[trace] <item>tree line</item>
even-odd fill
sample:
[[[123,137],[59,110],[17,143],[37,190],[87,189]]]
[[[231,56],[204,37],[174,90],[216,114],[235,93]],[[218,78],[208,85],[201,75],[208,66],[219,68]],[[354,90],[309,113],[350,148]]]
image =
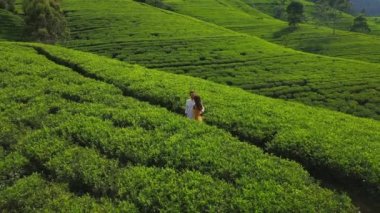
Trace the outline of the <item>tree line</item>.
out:
[[[69,31],[65,17],[60,7],[61,1],[59,0],[23,0],[22,5],[22,10],[23,14],[19,14],[24,18],[25,23],[25,27],[24,32],[27,40],[37,41],[49,43],[54,43],[59,40],[63,40],[69,37]],[[15,0],[0,0],[0,9],[4,9],[17,14],[17,10],[15,8]]]
[[[321,22],[332,28],[333,32],[331,33],[335,34],[338,26],[339,22],[343,17],[344,12],[350,12],[351,4],[349,0],[312,0],[315,4],[314,13],[315,17]],[[288,4],[289,0],[274,0],[274,17],[281,19],[286,19],[290,27],[296,28],[300,23],[305,22],[306,19],[304,15],[304,6],[300,1],[293,0]],[[353,19],[353,23],[350,28],[351,31],[356,32],[369,33],[371,30],[368,24],[365,15],[364,11]]]

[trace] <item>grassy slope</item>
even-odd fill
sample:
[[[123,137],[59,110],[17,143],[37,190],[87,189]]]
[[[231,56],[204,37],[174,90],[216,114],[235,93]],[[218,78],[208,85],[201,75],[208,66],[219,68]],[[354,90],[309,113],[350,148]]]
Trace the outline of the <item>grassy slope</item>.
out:
[[[24,22],[22,18],[8,11],[1,9],[0,10],[0,40],[11,40],[15,41],[23,39],[22,38]]]
[[[237,88],[233,88],[194,78],[145,69],[137,66],[132,67],[125,63],[89,54],[46,46],[41,47],[49,53],[52,58],[76,68],[87,75],[113,84],[122,89],[124,93],[143,100],[166,107],[172,111],[183,112],[182,104],[185,100],[187,91],[195,88],[204,99],[207,111],[206,116],[207,123],[218,126],[250,142],[261,146],[270,152],[297,160],[310,169],[317,169],[340,180],[351,180],[347,184],[360,185],[364,184],[367,190],[378,195],[380,188],[379,148],[380,144],[380,122],[369,119],[359,118],[323,109],[314,108],[295,103],[272,99],[252,94]]]
[[[89,51],[126,61],[171,72],[190,75],[243,88],[249,91],[274,97],[298,101],[312,105],[322,106],[348,113],[379,119],[380,114],[379,105],[379,95],[380,65],[301,53],[265,41],[255,37],[237,33],[224,28],[184,16],[127,0],[102,2],[91,0],[82,1],[74,0],[65,0],[64,9],[68,11],[68,18],[72,34],[72,40],[62,45],[81,50]],[[120,6],[115,8],[115,4]]]
[[[273,16],[274,12],[274,6],[271,2],[271,0],[240,0],[267,14],[271,16]],[[305,15],[308,22],[317,24],[318,25],[327,25],[324,23],[322,23],[315,17],[314,12],[314,8],[315,6],[313,2],[306,0],[298,0],[301,2],[306,6],[305,9]],[[352,24],[353,20],[354,17],[350,14],[346,13],[342,13],[341,19],[339,21],[337,28],[345,31],[349,30]],[[373,35],[380,35],[380,26],[374,22],[373,21],[369,21],[368,23],[373,31],[370,33]],[[290,3],[290,0],[287,0],[287,3]]]
[[[377,28],[373,27],[370,29],[375,33],[380,34],[380,17],[367,17],[369,21],[370,19],[374,25],[378,26],[376,27]]]
[[[337,31],[334,36],[331,29],[314,25],[303,24],[295,31],[289,31],[287,22],[275,19],[257,10],[240,0],[194,0],[190,1],[180,0],[164,0],[164,2],[172,6],[175,11],[217,24],[236,31],[258,36],[272,42],[284,45],[298,50],[332,56],[378,63],[380,55],[380,37],[378,36],[355,33],[344,31]]]
[[[140,211],[216,211],[220,212],[243,211],[293,211],[348,212],[354,210],[348,198],[319,187],[299,164],[263,153],[260,149],[239,141],[224,131],[207,125],[197,123],[163,109],[130,97],[136,94],[123,91],[115,84],[111,84],[112,79],[97,77],[95,73],[86,73],[78,66],[71,68],[59,65],[41,55],[33,48],[24,44],[0,43],[1,62],[0,83],[1,156],[0,161],[1,174],[0,197],[0,208],[7,211],[47,210],[53,208],[79,210],[82,204],[99,211],[111,207],[129,212],[136,208]],[[226,91],[230,89],[206,81],[154,71],[93,55],[51,46],[40,46],[72,62],[83,59],[98,68],[103,69],[102,74],[117,72],[120,79],[131,80],[130,86],[140,86],[142,82],[133,82],[134,77],[128,74],[146,75],[148,81],[150,75],[162,74],[165,80],[175,79],[177,85],[182,85],[190,79],[207,87],[212,86]],[[354,118],[360,123],[373,122],[368,120]],[[241,90],[231,89],[231,93],[240,94]],[[35,202],[42,197],[48,199],[43,202]],[[280,102],[256,96],[267,101]],[[100,197],[102,203],[94,204]],[[74,196],[84,193],[84,197]],[[118,201],[127,202],[121,205]],[[154,76],[156,82],[161,81]],[[41,177],[35,174],[45,174]]]

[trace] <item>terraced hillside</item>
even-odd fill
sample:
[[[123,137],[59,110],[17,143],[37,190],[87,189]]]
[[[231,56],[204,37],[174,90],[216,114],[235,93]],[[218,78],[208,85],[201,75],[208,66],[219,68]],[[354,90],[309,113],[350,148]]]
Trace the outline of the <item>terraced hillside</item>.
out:
[[[374,28],[371,29],[374,33],[379,34],[380,34],[380,16],[376,17],[367,17],[368,21],[369,20],[377,26],[378,27]]]
[[[0,40],[18,40],[22,39],[23,33],[23,29],[24,23],[22,18],[12,13],[2,9],[0,9]]]
[[[236,31],[260,37],[271,42],[273,42],[302,51],[343,58],[360,60],[377,63],[379,62],[380,54],[380,36],[374,35],[369,35],[344,31],[337,31],[335,35],[332,34],[332,29],[313,25],[303,24],[296,30],[288,28],[288,23],[264,14],[242,0],[193,0],[189,1],[183,0],[164,0],[164,2],[172,7],[177,12],[198,18],[227,28]],[[351,24],[353,17],[351,17],[350,24]]]
[[[272,0],[240,0],[246,3],[252,7],[273,17],[274,17],[276,4],[274,4]],[[328,24],[320,21],[315,13],[315,5],[312,0],[299,0],[305,7],[305,14],[307,22],[312,23],[319,25],[328,26]],[[342,13],[341,17],[336,24],[336,28],[346,31],[350,29],[354,16],[350,14],[346,13]],[[374,30],[370,34],[376,35],[380,35],[380,27],[374,21],[369,21],[368,24]],[[292,1],[286,0],[286,4],[288,4]],[[371,1],[378,1],[376,0],[368,0]],[[358,12],[362,11],[360,9]],[[357,0],[362,1],[364,0]]]
[[[245,92],[240,89],[223,86],[198,79],[151,70],[88,54],[45,46],[38,51],[55,62],[68,66],[88,77],[110,83],[121,89],[123,93],[148,102],[155,105],[159,105],[168,109],[173,112],[183,113],[182,105],[185,101],[186,93],[190,90],[196,88],[205,99],[207,109],[206,120],[208,124],[216,126],[227,131],[252,144],[258,145],[270,152],[299,161],[307,168],[333,177],[351,187],[359,187],[362,192],[367,192],[376,196],[380,191],[379,177],[380,171],[379,160],[380,122],[372,120],[359,118],[327,110],[308,107],[299,104],[278,100],[271,99]],[[131,67],[135,69],[131,72]]]
[[[204,124],[196,123],[156,105],[167,102],[165,95],[183,96],[190,86],[189,79],[199,87],[203,85],[206,97],[215,97],[209,101],[210,121],[218,125],[220,117],[210,118],[219,111],[227,109],[219,102],[219,108],[212,107],[219,101],[227,103],[233,98],[254,105],[253,100],[267,102],[271,107],[251,115],[269,119],[268,114],[286,105],[296,111],[317,116],[321,113],[327,116],[326,123],[315,123],[320,129],[331,125],[327,124],[333,117],[338,125],[335,132],[338,144],[347,130],[339,124],[352,125],[353,135],[363,143],[354,145],[367,149],[360,162],[356,153],[355,160],[368,166],[367,156],[378,162],[371,154],[377,154],[379,126],[377,121],[356,118],[342,114],[257,96],[240,90],[189,77],[168,74],[93,55],[51,46],[9,43],[0,43],[0,88],[0,143],[0,208],[4,211],[26,212],[37,211],[79,212],[84,211],[104,212],[213,211],[218,212],[253,211],[287,212],[291,210],[321,212],[356,212],[348,197],[320,187],[299,164],[263,153],[260,149],[231,137],[226,131]],[[179,91],[174,87],[158,96],[153,93],[171,84],[182,87]],[[368,183],[379,183],[377,168],[371,168],[374,173]],[[365,177],[371,177],[358,165],[355,169]],[[150,103],[142,102],[141,97],[155,96]],[[218,99],[219,91],[226,93],[226,99]],[[305,122],[312,121],[294,118],[294,122]],[[276,143],[285,139],[283,134]],[[345,139],[346,149],[351,146]],[[277,126],[279,133],[284,134]],[[157,75],[164,77],[162,81]],[[236,116],[235,111],[230,114]]]
[[[101,2],[90,0],[81,1],[73,0],[66,0],[64,7],[68,12],[69,21],[73,39],[63,45],[77,49],[104,55],[124,61],[140,64],[150,68],[155,68],[170,72],[189,75],[243,88],[249,91],[273,97],[299,101],[311,105],[320,106],[360,116],[369,117],[376,119],[380,119],[379,98],[380,65],[356,61],[306,54],[275,45],[255,37],[239,33],[185,16],[127,0],[116,0]],[[114,8],[115,3],[120,7]],[[104,14],[104,10],[111,11]]]

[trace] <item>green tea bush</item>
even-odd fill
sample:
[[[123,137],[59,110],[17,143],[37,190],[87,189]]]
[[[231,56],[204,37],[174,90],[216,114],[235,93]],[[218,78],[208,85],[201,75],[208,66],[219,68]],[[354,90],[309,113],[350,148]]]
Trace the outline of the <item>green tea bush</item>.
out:
[[[109,200],[116,209],[119,201],[131,202],[140,211],[289,211],[296,209],[301,211],[350,212],[356,210],[347,196],[320,187],[299,164],[266,154],[256,147],[239,141],[224,130],[204,124],[195,123],[158,106],[136,99],[136,93],[111,81],[108,77],[95,79],[98,74],[88,74],[78,65],[71,68],[59,65],[37,52],[33,48],[13,43],[8,45],[2,42],[0,52],[3,56],[0,60],[5,67],[2,72],[8,75],[1,84],[6,86],[6,90],[0,90],[1,106],[1,116],[22,131],[10,148],[2,151],[20,153],[29,163],[30,171],[40,175],[50,183],[67,185],[67,190],[74,195],[73,199],[80,199],[83,195],[102,200]],[[33,208],[40,209],[46,207],[37,202],[33,202],[34,196],[26,196],[19,199],[17,206],[22,211]],[[166,93],[171,109],[180,109],[183,99],[179,93],[175,96]],[[24,124],[31,118],[40,118],[34,128]],[[15,192],[16,199],[3,199],[7,208],[18,199]],[[70,198],[55,204],[70,205]],[[137,72],[142,71],[138,66],[126,65]],[[60,62],[70,67],[72,63],[62,59]],[[61,94],[67,94],[78,98],[73,100]],[[118,61],[111,61],[116,66],[114,70],[118,71]],[[145,72],[147,79],[155,72]],[[161,96],[157,96],[156,104],[160,104]],[[225,88],[217,85],[214,89]],[[65,51],[59,51],[63,54],[70,54]],[[123,80],[131,79],[124,75]],[[29,186],[31,192],[36,189]],[[16,183],[22,179],[14,179]],[[5,190],[14,188],[7,186]]]
[[[376,162],[380,160],[377,152],[380,139],[378,122],[373,120],[356,118],[351,116],[322,109],[317,109],[294,103],[275,100],[247,93],[243,91],[184,76],[174,75],[130,65],[112,60],[103,59],[100,64],[98,57],[90,55],[86,58],[83,53],[72,51],[58,52],[56,48],[44,47],[49,53],[62,60],[66,59],[80,68],[82,73],[88,73],[115,85],[121,89],[124,93],[177,112],[183,112],[182,105],[185,101],[187,92],[195,88],[200,91],[208,110],[205,116],[207,123],[217,126],[253,143],[264,147],[268,151],[300,161],[308,168],[315,168],[326,169],[330,174],[343,180],[348,180],[365,185],[368,190],[378,191],[380,168]],[[358,147],[362,151],[358,152]],[[341,177],[342,172],[345,176]]]
[[[25,22],[26,26],[25,31],[28,36],[28,40],[40,41],[50,43],[54,43],[59,39],[63,40],[67,38],[69,34],[66,19],[60,7],[60,1],[52,0],[24,0],[22,4]]]
[[[7,119],[5,117],[1,116],[0,119],[1,126],[0,127],[0,146],[4,148],[9,148],[11,145],[16,143],[18,135],[20,134],[20,132],[17,127],[17,126],[12,123]]]
[[[30,172],[28,166],[29,166],[29,162],[27,158],[20,154],[15,152],[13,152],[5,156],[0,157],[0,190],[4,189],[5,187],[10,185],[23,176]]]
[[[41,162],[50,171],[55,175],[58,180],[68,182],[74,190],[88,192],[92,194],[129,200],[136,204],[140,211],[176,210],[205,211],[209,208],[219,211],[227,211],[234,206],[228,202],[233,202],[234,188],[220,181],[215,181],[211,178],[194,172],[184,172],[180,174],[171,169],[148,168],[139,166],[133,167],[119,168],[117,162],[103,158],[94,150],[67,145],[64,149],[60,149],[52,155],[50,155],[47,162]],[[42,144],[47,148],[55,143],[47,143]],[[35,143],[31,146],[37,146],[41,147],[41,143]],[[189,190],[192,190],[193,195],[185,193]]]
[[[365,104],[359,103],[349,108],[343,107],[360,96],[366,94],[371,90],[375,91],[375,97],[379,96],[376,84],[380,84],[378,57],[379,39],[375,36],[339,31],[336,36],[331,36],[331,29],[309,25],[301,25],[299,30],[287,33],[279,39],[273,38],[273,33],[287,27],[287,23],[272,18],[251,7],[252,3],[247,4],[240,0],[202,0],[182,1],[172,0],[163,2],[172,6],[175,11],[184,15],[162,10],[130,0],[116,2],[120,7],[115,8],[113,2],[66,0],[62,6],[68,11],[68,20],[74,39],[61,44],[67,47],[116,58],[120,60],[178,74],[184,74],[245,89],[253,93],[300,102],[314,106],[318,106],[359,116],[380,119],[379,108],[374,109]],[[270,87],[276,90],[281,90],[282,86],[295,87],[281,82],[297,82],[306,80],[306,84],[300,86],[305,90],[294,95],[286,90],[280,96],[266,89]],[[347,60],[303,53],[282,46],[305,50],[318,43],[323,43],[323,51],[316,47],[317,53],[363,61]],[[341,86],[340,82],[351,82],[349,87],[343,88],[352,95],[346,98],[335,94]],[[335,99],[338,103],[345,102],[343,106],[330,101],[323,101],[310,98],[314,94],[309,91],[310,87],[326,99]],[[368,96],[371,104],[380,106],[379,102]],[[354,86],[363,87],[360,91],[352,90]],[[267,42],[254,36],[259,36],[271,41]],[[306,7],[313,3],[302,1]],[[97,11],[113,11],[106,14]],[[196,20],[188,16],[192,16],[203,21]],[[278,42],[279,46],[269,42]],[[255,5],[261,3],[256,0]],[[211,13],[209,8],[214,8]]]
[[[48,182],[39,175],[37,174],[33,174],[29,176],[21,179],[12,186],[4,190],[0,191],[0,208],[5,212],[33,212],[37,211],[46,212],[83,212],[87,211],[102,212],[137,212],[137,210],[132,203],[124,202],[114,203],[106,199],[98,201],[88,195],[78,196],[70,192],[67,186],[63,184],[59,184]]]

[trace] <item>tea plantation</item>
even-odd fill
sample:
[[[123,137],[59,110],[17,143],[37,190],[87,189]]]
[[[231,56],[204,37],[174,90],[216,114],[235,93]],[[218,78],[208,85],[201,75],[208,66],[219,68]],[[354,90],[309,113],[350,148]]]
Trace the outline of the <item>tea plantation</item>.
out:
[[[348,32],[354,16],[343,12],[335,36],[327,25],[318,22],[314,13],[314,2],[307,0],[298,0],[304,4],[307,22],[290,29],[285,21],[274,17],[274,0],[87,0],[48,0],[28,2],[29,13],[23,14],[24,0],[16,0],[15,13],[0,9],[0,212],[327,212],[350,212],[377,213],[380,208],[380,62],[380,17],[371,17],[367,19],[372,30],[369,34]],[[190,120],[184,114],[188,93],[194,89],[201,97],[206,110],[201,123]],[[59,36],[63,19],[67,20],[70,36],[51,45],[34,42],[54,43],[54,36]],[[11,1],[0,0],[0,7],[6,8]],[[47,34],[53,24],[57,34]]]
[[[216,82],[239,87],[252,92],[278,98],[297,101],[311,105],[325,107],[359,116],[368,117],[376,119],[380,119],[379,98],[380,65],[358,61],[347,60],[303,53],[272,44],[256,37],[238,33],[206,22],[129,0],[118,1],[114,0],[103,2],[88,0],[81,1],[73,0],[66,0],[64,4],[70,25],[72,40],[62,44],[68,47],[91,52],[130,62],[179,74],[184,74],[202,78]],[[109,11],[106,15],[101,10]],[[115,3],[121,6],[115,8]]]
[[[52,60],[64,65],[71,67],[86,76],[113,84],[126,94],[166,108],[173,112],[183,112],[182,104],[185,100],[187,91],[197,88],[205,99],[205,104],[209,109],[206,115],[207,123],[225,130],[251,143],[262,147],[267,151],[299,161],[307,168],[319,168],[339,179],[351,181],[366,188],[368,192],[377,194],[379,190],[379,157],[378,153],[380,134],[378,121],[363,119],[327,110],[309,107],[294,103],[271,99],[245,92],[241,90],[215,84],[207,81],[150,70],[116,61],[88,54],[46,46],[38,46],[38,50]],[[131,67],[135,68],[133,72],[128,71]]]
[[[140,101],[144,93],[132,90],[154,83],[164,83],[157,78],[153,83],[149,77],[158,74],[178,79],[177,85],[183,85],[183,89],[176,91],[178,96],[190,86],[182,83],[190,79],[211,89],[207,93],[212,94],[212,89],[230,90],[230,88],[187,77],[159,72],[96,56],[49,46],[30,45],[11,43],[0,43],[1,50],[0,115],[1,163],[0,208],[4,211],[20,212],[29,211],[106,211],[115,212],[201,211],[290,211],[294,210],[318,212],[354,212],[355,208],[347,196],[320,187],[299,164],[267,154],[254,146],[242,142],[233,137],[225,130],[191,121],[154,104]],[[283,102],[245,93],[238,89],[231,89],[230,93],[269,102]],[[365,125],[375,121],[350,117],[342,114],[337,117]],[[109,66],[104,72],[104,76],[98,76],[98,70],[105,68],[95,63]],[[79,53],[89,63],[75,62]],[[224,107],[212,109],[210,101],[210,116]],[[164,97],[158,96],[152,102],[163,103]],[[138,78],[142,73],[148,81],[140,82]],[[369,182],[379,184],[375,174]],[[358,137],[372,131],[366,128]],[[87,73],[87,66],[97,67]],[[372,147],[378,144],[362,141]],[[73,69],[58,64],[73,65]],[[162,96],[175,92],[173,88]],[[371,177],[364,170],[362,176]],[[109,74],[120,80],[109,79]],[[310,108],[295,104],[295,107]],[[334,113],[322,109],[323,113]],[[144,90],[150,94],[154,91]]]
[[[349,32],[348,31],[353,21],[353,17],[351,16],[345,30],[338,30],[334,36],[331,29],[317,25],[302,24],[296,29],[288,28],[288,23],[268,16],[257,10],[255,5],[261,5],[257,0],[253,5],[241,0],[194,0],[190,1],[180,0],[164,0],[174,11],[198,18],[213,23],[220,25],[232,30],[260,37],[269,41],[273,42],[302,51],[337,57],[360,60],[377,63],[380,61],[380,36]],[[307,5],[312,3],[309,2],[304,4]]]
[[[22,39],[24,22],[22,18],[9,12],[5,10],[0,9],[0,41],[3,40],[18,40]]]
[[[312,2],[316,2],[313,0],[297,0],[304,5],[305,13],[304,13],[306,21],[313,24],[331,27],[331,23],[326,23],[320,20],[317,15],[315,9],[316,5]],[[258,10],[273,17],[275,16],[276,11],[275,9],[276,5],[274,1],[268,0],[241,0],[241,1]],[[348,31],[353,23],[354,15],[350,14],[346,12],[342,12],[339,16],[340,17],[337,21],[336,26],[337,29]],[[380,26],[376,22],[371,19],[372,16],[368,16],[368,25],[372,30],[369,34],[376,35],[380,35]],[[288,0],[285,0],[285,4],[287,5],[292,1]],[[354,7],[350,7],[349,11],[352,11],[354,9],[355,5],[352,6]],[[363,8],[355,13],[356,15],[360,13]],[[370,15],[367,10],[364,15]],[[356,1],[357,0],[350,0],[350,2]],[[359,0],[358,1],[363,1]]]

